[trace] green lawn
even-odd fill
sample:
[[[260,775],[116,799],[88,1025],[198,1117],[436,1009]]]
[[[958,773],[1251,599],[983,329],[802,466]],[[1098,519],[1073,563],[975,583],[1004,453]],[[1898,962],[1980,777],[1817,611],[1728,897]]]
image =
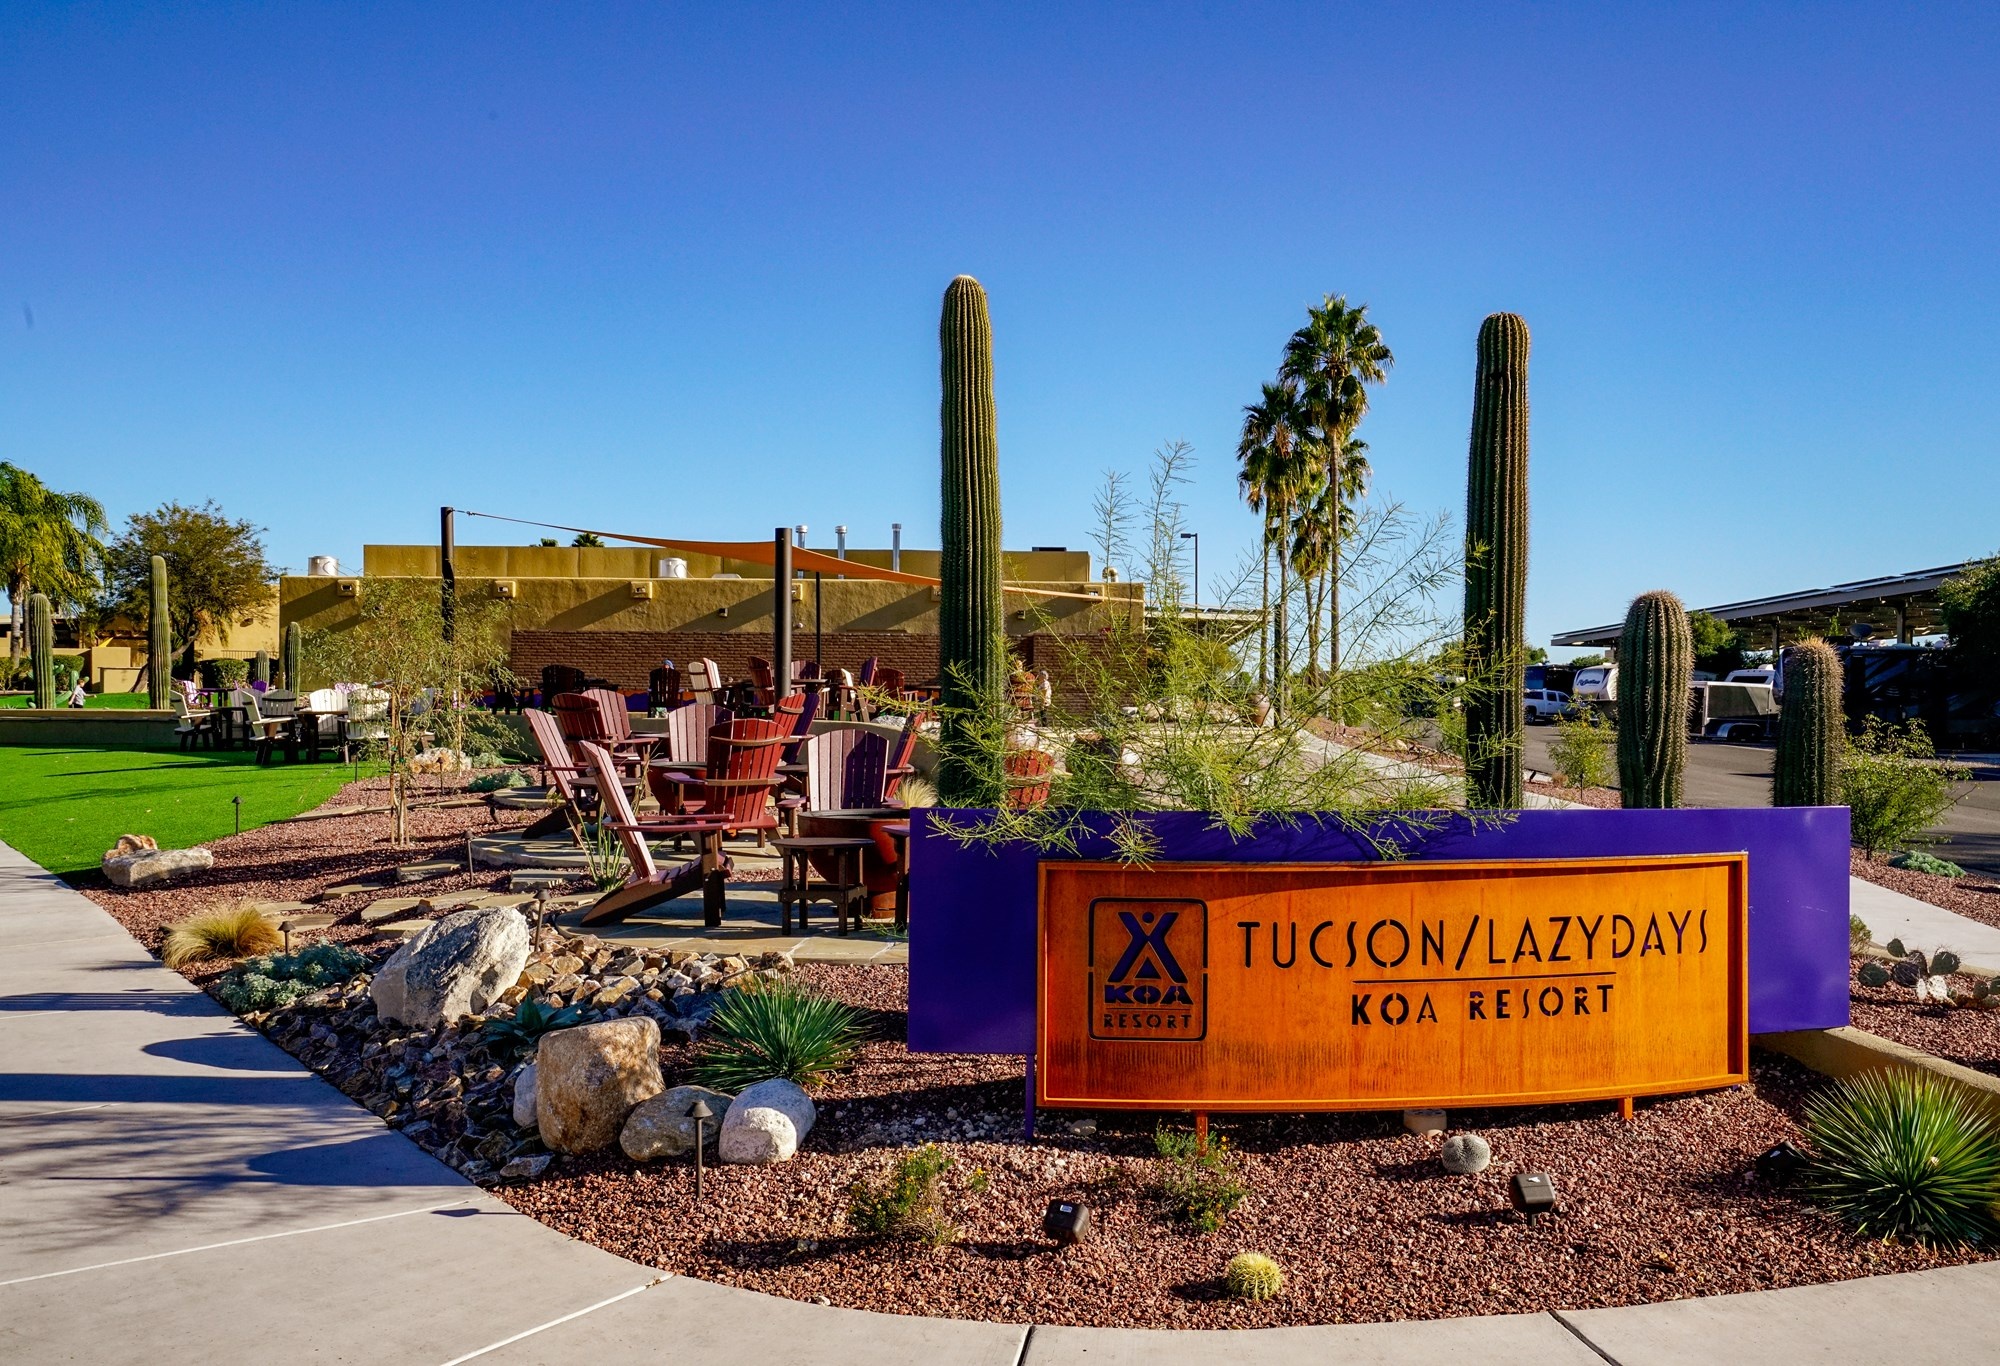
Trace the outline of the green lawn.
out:
[[[94,694],[87,696],[86,709],[113,708],[129,708],[144,709],[148,703],[148,694],[142,693]],[[0,697],[0,707],[31,707],[33,702],[32,694]],[[57,693],[57,705],[66,705],[67,691]]]
[[[336,762],[276,762],[260,769],[249,751],[176,751],[84,748],[0,747],[0,839],[58,875],[95,869],[104,851],[123,833],[151,835],[163,848],[189,846],[231,834],[235,828],[234,796],[242,797],[242,827],[247,830],[318,807],[352,777],[354,769]]]

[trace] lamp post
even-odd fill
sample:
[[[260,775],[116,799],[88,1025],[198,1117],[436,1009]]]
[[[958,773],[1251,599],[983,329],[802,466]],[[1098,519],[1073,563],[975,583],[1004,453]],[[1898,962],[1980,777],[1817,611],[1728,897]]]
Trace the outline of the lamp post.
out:
[[[693,1119],[695,1128],[695,1146],[696,1198],[698,1204],[703,1201],[704,1170],[704,1122],[713,1117],[713,1110],[698,1096],[687,1112],[689,1118]]]
[[[1180,533],[1180,539],[1193,541],[1193,605],[1199,609],[1199,588],[1200,584],[1199,565],[1199,532],[1185,531]]]

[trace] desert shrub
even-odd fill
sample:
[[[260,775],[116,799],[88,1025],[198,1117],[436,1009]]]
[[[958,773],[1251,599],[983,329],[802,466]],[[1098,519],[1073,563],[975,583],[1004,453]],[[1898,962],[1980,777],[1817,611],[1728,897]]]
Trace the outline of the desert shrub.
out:
[[[209,960],[249,958],[281,947],[284,941],[280,922],[246,899],[215,907],[170,926],[162,946],[162,961],[169,967],[178,968]]]
[[[491,1051],[518,1059],[533,1051],[544,1034],[578,1024],[584,1019],[581,1005],[552,1008],[543,1002],[530,998],[520,1002],[513,1016],[488,1020],[481,1032],[482,1041]]]
[[[334,983],[345,981],[367,966],[368,960],[364,954],[344,946],[323,942],[295,952],[247,960],[216,985],[216,994],[226,1007],[238,1013],[255,1013],[281,1008]]]
[[[200,662],[198,666],[204,685],[211,688],[232,688],[243,685],[249,676],[249,663],[241,659],[219,658]]]
[[[1906,850],[1892,857],[1889,861],[1893,867],[1949,878],[1957,878],[1965,875],[1965,870],[1959,865],[1920,850]]]
[[[911,1240],[933,1248],[957,1241],[960,1231],[953,1217],[954,1202],[965,1194],[982,1195],[989,1186],[985,1172],[977,1167],[953,1181],[958,1165],[955,1158],[936,1144],[927,1144],[899,1156],[879,1179],[857,1181],[849,1190],[848,1223],[863,1234]]]
[[[1808,1102],[1804,1122],[1816,1156],[1806,1188],[1862,1234],[1944,1243],[1978,1242],[1993,1232],[1993,1203],[2000,1194],[2000,1145],[1992,1125],[1965,1088],[1936,1076],[1900,1071],[1874,1071],[1843,1080]]]
[[[1574,788],[1614,786],[1616,781],[1616,736],[1613,728],[1596,709],[1586,708],[1572,716],[1560,717],[1555,722],[1556,735],[1549,745],[1550,760],[1564,785]]]
[[[1859,916],[1850,914],[1850,950],[1864,947],[1872,941],[1871,930]]]
[[[1954,782],[1967,776],[1962,767],[1937,761],[1931,742],[1919,721],[1896,727],[1872,716],[1850,744],[1841,772],[1841,796],[1850,809],[1853,841],[1872,859],[1882,850],[1928,842],[1922,837],[1958,801],[1952,790]]]
[[[506,768],[493,772],[482,772],[467,783],[467,790],[471,792],[487,792],[522,788],[528,786],[527,780],[517,769]],[[475,766],[484,768],[497,765],[501,762],[496,754],[475,756]],[[494,761],[494,765],[488,765],[482,762],[489,758]]]
[[[1205,1144],[1193,1133],[1160,1127],[1155,1133],[1155,1146],[1163,1167],[1157,1186],[1175,1216],[1201,1232],[1215,1232],[1248,1194],[1238,1162],[1224,1137],[1212,1135]]]
[[[1282,1268],[1275,1260],[1261,1253],[1245,1252],[1232,1257],[1226,1266],[1225,1279],[1226,1288],[1233,1297],[1244,1300],[1261,1301],[1273,1298],[1282,1290],[1284,1279]]]
[[[730,1095],[763,1080],[782,1077],[808,1088],[851,1061],[865,1034],[862,1012],[819,991],[786,983],[769,983],[728,992],[709,1020],[707,1048],[693,1069],[697,1082]]]

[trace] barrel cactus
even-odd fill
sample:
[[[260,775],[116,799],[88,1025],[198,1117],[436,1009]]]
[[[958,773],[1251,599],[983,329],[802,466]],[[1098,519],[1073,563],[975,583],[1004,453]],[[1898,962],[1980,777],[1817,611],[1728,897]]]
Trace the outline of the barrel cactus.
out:
[[[53,611],[49,600],[45,594],[33,593],[29,600],[32,683],[32,702],[35,707],[45,709],[55,707]]]
[[[1528,560],[1528,419],[1527,370],[1530,340],[1526,323],[1515,314],[1496,313],[1485,319],[1478,336],[1473,418],[1468,463],[1464,609],[1465,646],[1472,691],[1466,706],[1466,764],[1469,804],[1479,808],[1519,808],[1523,800],[1522,732],[1524,723],[1525,606]]]
[[[985,291],[973,277],[958,276],[944,295],[941,319],[941,570],[939,641],[946,734],[937,778],[945,801],[960,805],[987,795],[998,786],[998,756],[976,755],[976,715],[1004,693],[1007,675],[1001,557],[1001,521],[990,321]]]
[[[1834,649],[1825,640],[1812,640],[1793,648],[1786,659],[1773,780],[1773,806],[1828,806],[1840,803],[1839,762],[1845,735],[1842,699],[1842,665]]]
[[[164,709],[169,706],[169,690],[171,686],[171,623],[168,598],[168,574],[166,562],[162,556],[153,555],[150,564],[148,639],[148,704],[155,709]]]
[[[1491,1149],[1487,1141],[1477,1134],[1461,1133],[1446,1138],[1440,1148],[1440,1163],[1447,1172],[1458,1175],[1476,1174],[1485,1170],[1491,1162]]]
[[[1226,1267],[1225,1280],[1228,1291],[1235,1298],[1253,1301],[1272,1299],[1282,1291],[1284,1280],[1282,1268],[1275,1260],[1261,1253],[1245,1252],[1232,1257]]]
[[[300,623],[295,621],[287,624],[285,629],[282,654],[283,686],[294,691],[302,690],[302,629]]]
[[[1687,615],[1681,601],[1671,592],[1655,591],[1642,594],[1629,607],[1621,637],[1618,656],[1618,754],[1622,804],[1627,808],[1672,808],[1680,806],[1687,745],[1687,722],[1694,652]]]

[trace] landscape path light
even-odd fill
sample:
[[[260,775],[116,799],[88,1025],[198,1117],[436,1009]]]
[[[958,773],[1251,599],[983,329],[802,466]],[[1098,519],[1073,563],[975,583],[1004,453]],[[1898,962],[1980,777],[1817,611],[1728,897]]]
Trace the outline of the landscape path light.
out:
[[[698,1096],[687,1112],[688,1117],[693,1119],[695,1128],[695,1143],[694,1147],[696,1182],[696,1199],[698,1204],[702,1202],[704,1193],[704,1122],[713,1117],[713,1110]]]
[[[1557,1199],[1552,1177],[1546,1174],[1521,1172],[1515,1174],[1512,1180],[1512,1195],[1515,1208],[1524,1214],[1532,1224],[1537,1215],[1557,1212]]]

